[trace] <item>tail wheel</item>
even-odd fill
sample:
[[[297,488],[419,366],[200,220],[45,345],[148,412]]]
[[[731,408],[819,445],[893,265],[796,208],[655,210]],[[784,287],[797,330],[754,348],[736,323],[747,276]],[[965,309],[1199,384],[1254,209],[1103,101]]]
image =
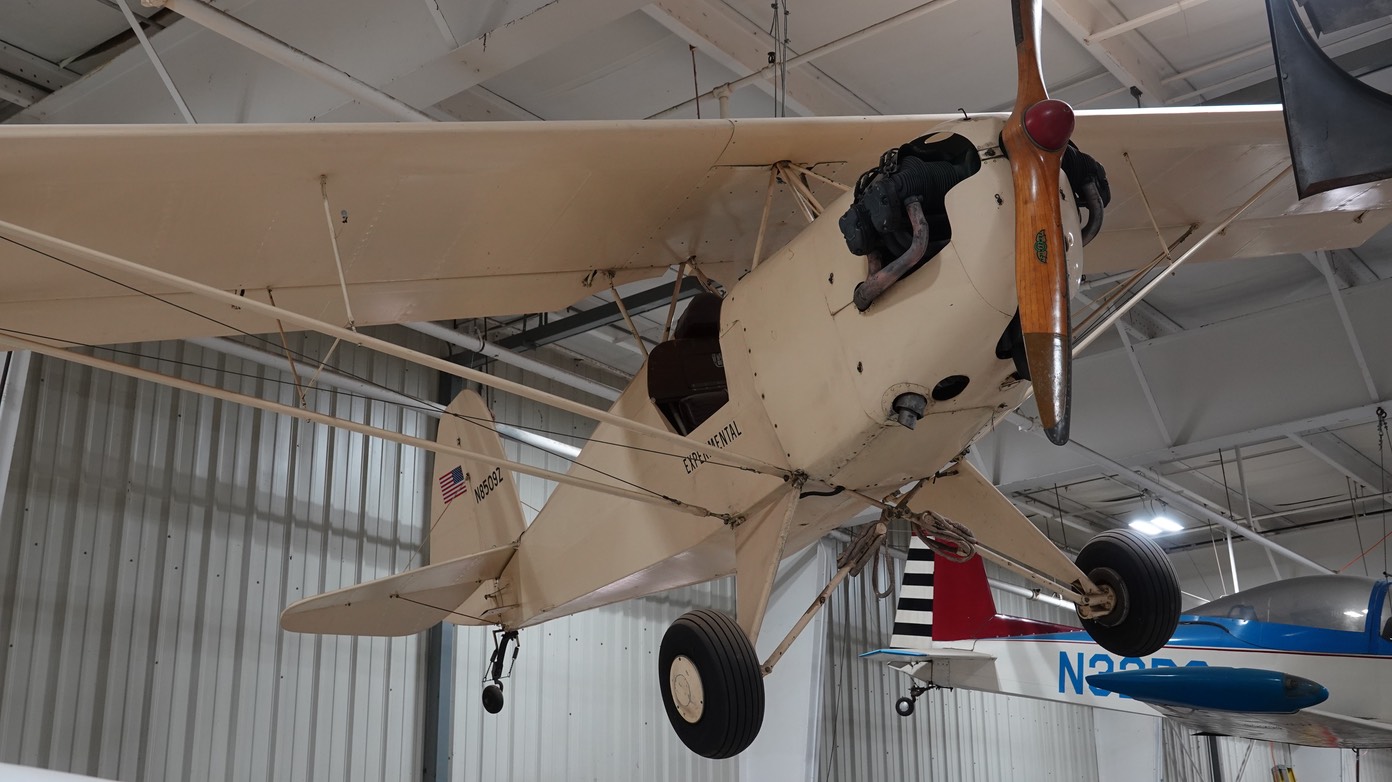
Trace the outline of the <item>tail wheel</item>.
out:
[[[765,705],[765,693],[759,663],[751,643],[737,623],[725,613],[705,609],[688,612],[677,619],[664,635],[659,654],[659,676],[662,698],[668,718],[678,736],[689,749],[707,758],[721,759],[735,756],[751,744],[761,728]]]
[[[898,715],[902,717],[909,717],[914,713],[915,707],[915,703],[913,699],[909,697],[900,697],[895,703],[895,710]]]
[[[1177,626],[1181,603],[1179,587],[1170,561],[1160,546],[1152,540],[1128,530],[1112,530],[1094,537],[1081,551],[1075,563],[1097,584],[1112,589],[1116,600],[1115,607],[1106,615],[1092,619],[1082,618],[1083,627],[1096,642],[1112,653],[1125,657],[1139,657],[1153,654],[1171,638]]]
[[[483,707],[489,714],[497,714],[502,710],[504,703],[504,696],[501,686],[496,684],[490,684],[483,689],[481,697]]]

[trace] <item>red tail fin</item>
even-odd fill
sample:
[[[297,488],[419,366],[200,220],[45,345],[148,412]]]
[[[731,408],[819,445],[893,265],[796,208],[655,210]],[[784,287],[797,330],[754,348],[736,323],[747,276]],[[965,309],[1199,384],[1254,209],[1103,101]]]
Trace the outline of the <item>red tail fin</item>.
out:
[[[891,646],[901,648],[931,648],[932,642],[991,638],[1071,631],[1077,628],[1040,621],[998,614],[981,557],[977,556],[963,563],[937,558],[919,538],[913,537],[911,542],[897,608]]]

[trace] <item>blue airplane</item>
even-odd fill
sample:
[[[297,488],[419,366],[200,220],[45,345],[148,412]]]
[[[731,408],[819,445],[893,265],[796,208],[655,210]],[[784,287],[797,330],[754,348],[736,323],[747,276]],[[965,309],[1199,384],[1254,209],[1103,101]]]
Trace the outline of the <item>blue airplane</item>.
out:
[[[868,652],[861,657],[884,661],[915,679],[908,696],[897,700],[896,712],[909,717],[918,696],[935,687],[974,689],[1170,717],[1199,732],[1320,747],[1392,748],[1392,610],[1388,581],[1345,575],[1316,575],[1279,581],[1238,592],[1185,612],[1168,644],[1149,657],[1119,657],[1098,646],[1082,629],[998,614],[979,556],[961,564],[934,555],[917,537],[911,546],[890,648]]]

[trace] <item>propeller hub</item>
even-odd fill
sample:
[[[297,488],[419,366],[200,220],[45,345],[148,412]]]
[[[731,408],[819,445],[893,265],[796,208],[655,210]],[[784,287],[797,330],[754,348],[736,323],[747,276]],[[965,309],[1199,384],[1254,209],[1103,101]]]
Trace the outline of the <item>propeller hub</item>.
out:
[[[1024,128],[1029,138],[1040,148],[1050,152],[1061,150],[1066,146],[1075,126],[1074,112],[1069,104],[1063,101],[1054,99],[1045,99],[1034,104],[1026,110],[1023,119]]]

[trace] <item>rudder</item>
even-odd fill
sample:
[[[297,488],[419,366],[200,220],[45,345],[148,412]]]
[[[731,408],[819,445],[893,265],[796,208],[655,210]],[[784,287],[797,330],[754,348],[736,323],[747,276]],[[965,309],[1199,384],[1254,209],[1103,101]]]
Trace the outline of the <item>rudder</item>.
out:
[[[934,640],[957,640],[978,637],[974,634],[987,627],[996,615],[996,608],[981,558],[977,556],[962,564],[937,557],[917,535],[911,538],[895,616],[891,646],[897,648],[931,650]]]
[[[427,533],[430,563],[441,562],[516,543],[526,526],[512,472],[473,460],[437,455],[435,462],[437,476],[430,504],[431,527]],[[466,389],[453,399],[440,421],[436,442],[501,459],[506,457],[490,411],[480,395]]]

